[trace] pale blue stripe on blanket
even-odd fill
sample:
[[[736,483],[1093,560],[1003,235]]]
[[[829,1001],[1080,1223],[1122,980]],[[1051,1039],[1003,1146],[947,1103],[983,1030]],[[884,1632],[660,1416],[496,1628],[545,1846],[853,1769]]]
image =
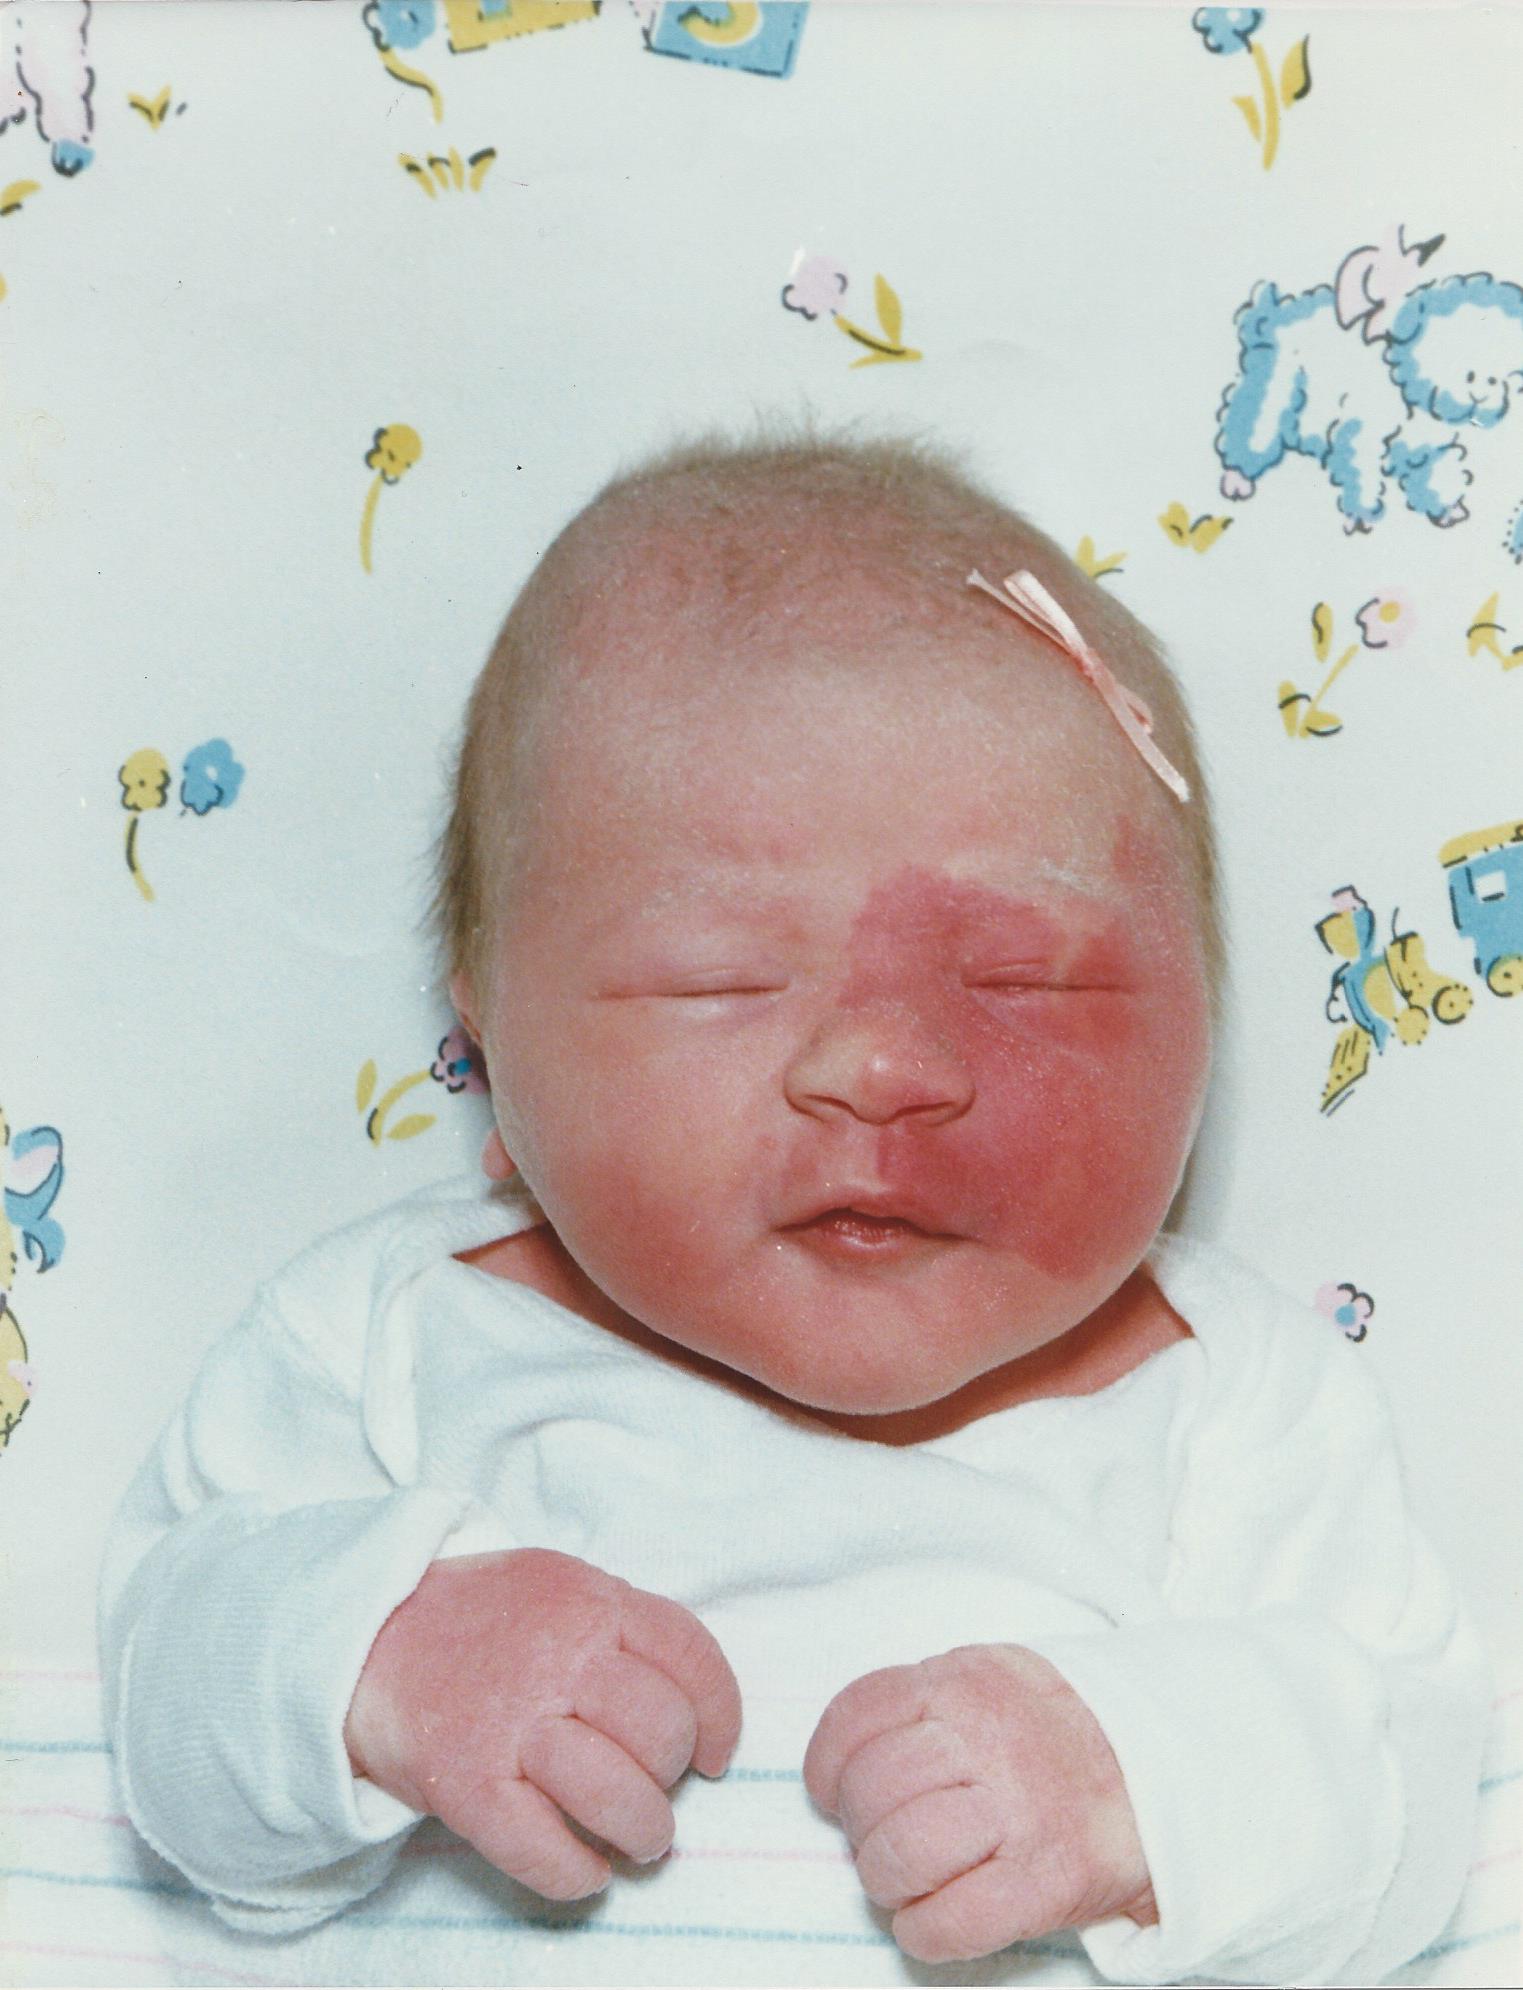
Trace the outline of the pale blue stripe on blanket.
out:
[[[1518,1935],[1523,1929],[1523,1923],[1515,1921],[1480,1934],[1458,1937],[1436,1943],[1423,1951],[1413,1959],[1413,1963],[1432,1961],[1457,1952]]]
[[[110,1744],[104,1741],[80,1740],[29,1740],[13,1738],[0,1738],[0,1755],[19,1753],[43,1753],[66,1754],[95,1753],[110,1755],[114,1752]]]
[[[395,1913],[355,1908],[344,1914],[345,1925],[389,1930],[399,1928],[467,1933],[517,1929],[568,1936],[599,1935],[638,1939],[657,1938],[749,1942],[896,1947],[890,1935],[859,1931],[812,1931],[659,1923],[624,1923],[605,1920],[565,1921],[546,1916],[514,1915],[456,1916]],[[74,1886],[96,1886],[200,1900],[198,1890],[182,1884],[107,1876],[87,1876],[37,1869],[0,1867],[0,1879],[32,1880]],[[1478,1934],[1456,1937],[1435,1943],[1413,1958],[1405,1968],[1518,1935],[1522,1924],[1517,1920]],[[1078,1947],[1030,1942],[1015,1945],[1022,1953],[1041,1958],[1069,1959],[1080,1953]]]

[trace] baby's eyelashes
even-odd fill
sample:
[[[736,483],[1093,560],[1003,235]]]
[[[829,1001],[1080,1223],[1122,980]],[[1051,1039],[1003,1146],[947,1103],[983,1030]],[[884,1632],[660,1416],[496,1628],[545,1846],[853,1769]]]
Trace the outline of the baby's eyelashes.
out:
[[[657,991],[673,999],[765,995],[783,992],[788,985],[785,981],[766,981],[742,979],[734,982],[702,982],[687,986],[679,986]]]
[[[1026,974],[1004,976],[982,977],[964,982],[964,986],[977,992],[1016,997],[1034,994],[1084,994],[1125,992],[1125,986],[1118,982],[1082,980]]]
[[[783,992],[790,984],[790,975],[781,969],[740,968],[645,972],[608,979],[597,991],[605,998],[660,1000],[690,1000],[771,995]]]

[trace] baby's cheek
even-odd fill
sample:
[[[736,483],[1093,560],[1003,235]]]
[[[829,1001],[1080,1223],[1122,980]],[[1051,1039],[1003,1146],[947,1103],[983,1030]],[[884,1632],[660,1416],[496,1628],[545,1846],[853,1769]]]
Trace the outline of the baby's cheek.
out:
[[[716,1099],[696,1082],[693,1072],[648,1054],[643,1058],[625,1058],[617,1072],[573,1113],[562,1110],[541,1200],[567,1249],[602,1288],[639,1317],[650,1319],[652,1306],[684,1284],[712,1282],[713,1218],[730,1157],[714,1130],[748,1123],[741,1101],[730,1097],[734,1079]]]
[[[971,1234],[1013,1251],[1036,1269],[1056,1278],[1083,1279],[1146,1249],[1173,1195],[1193,1128],[1204,1054],[1188,1022],[1172,1031],[1153,1026],[1146,1004],[1121,995],[1039,996],[1018,1029],[965,1023],[966,1053],[977,1087],[973,1109],[929,1142],[904,1123],[883,1129],[879,1158],[886,1180],[915,1185],[953,1212],[966,1212]]]

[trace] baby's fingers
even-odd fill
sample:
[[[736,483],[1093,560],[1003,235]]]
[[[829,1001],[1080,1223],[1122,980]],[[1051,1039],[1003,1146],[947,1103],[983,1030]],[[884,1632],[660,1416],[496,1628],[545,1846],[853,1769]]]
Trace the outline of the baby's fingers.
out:
[[[1002,1843],[1005,1835],[996,1800],[987,1789],[974,1785],[937,1790],[911,1800],[885,1818],[860,1844],[856,1858],[857,1873],[865,1893],[878,1905],[897,1909],[936,1891],[989,1859]]]
[[[620,1646],[626,1652],[642,1658],[667,1676],[686,1695],[696,1718],[696,1738],[691,1757],[693,1765],[705,1776],[721,1775],[733,1753],[740,1733],[741,1707],[739,1688],[732,1670],[716,1640],[692,1613],[672,1601],[639,1590],[631,1593],[620,1622]]]
[[[559,1717],[543,1722],[529,1734],[519,1754],[523,1775],[578,1823],[638,1862],[648,1862],[662,1855],[671,1846],[675,1827],[672,1809],[661,1789],[614,1740],[574,1718]]]
[[[919,1722],[926,1713],[926,1690],[921,1666],[897,1666],[866,1674],[838,1693],[825,1709],[806,1751],[803,1767],[805,1785],[814,1801],[830,1814],[838,1814],[841,1777],[847,1764],[859,1749],[892,1730]]]
[[[912,1958],[929,1963],[969,1960],[991,1954],[1024,1937],[1046,1932],[1051,1924],[1038,1915],[1032,1920],[1020,1871],[1011,1860],[995,1857],[954,1879],[934,1893],[900,1909],[893,1917],[893,1933],[901,1949]]]
[[[863,1744],[850,1756],[840,1774],[834,1808],[851,1843],[858,1847],[887,1816],[919,1796],[978,1780],[966,1748],[957,1732],[941,1719],[929,1717],[906,1726],[892,1728]]]
[[[697,1719],[688,1697],[668,1676],[645,1661],[623,1652],[609,1652],[592,1661],[576,1680],[572,1710],[581,1721],[612,1739],[663,1788],[669,1788],[689,1766],[697,1736]]]
[[[452,1830],[472,1844],[492,1865],[547,1899],[574,1900],[602,1890],[610,1878],[609,1864],[570,1830],[553,1802],[522,1779],[492,1777],[475,1786],[465,1804],[441,1806],[439,1814]]]

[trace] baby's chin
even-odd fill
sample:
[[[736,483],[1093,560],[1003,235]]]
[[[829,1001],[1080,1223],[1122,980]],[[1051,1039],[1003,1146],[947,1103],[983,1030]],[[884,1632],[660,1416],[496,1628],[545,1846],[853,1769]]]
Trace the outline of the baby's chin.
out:
[[[1019,1335],[1007,1329],[980,1342],[952,1347],[932,1344],[926,1334],[900,1324],[899,1332],[881,1322],[876,1330],[848,1338],[822,1321],[798,1321],[786,1344],[773,1344],[768,1336],[744,1332],[702,1331],[686,1344],[786,1404],[837,1417],[870,1419],[924,1410],[971,1391],[1066,1331],[1065,1323]]]

